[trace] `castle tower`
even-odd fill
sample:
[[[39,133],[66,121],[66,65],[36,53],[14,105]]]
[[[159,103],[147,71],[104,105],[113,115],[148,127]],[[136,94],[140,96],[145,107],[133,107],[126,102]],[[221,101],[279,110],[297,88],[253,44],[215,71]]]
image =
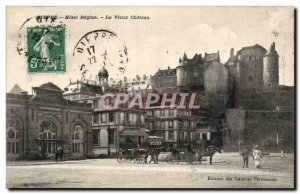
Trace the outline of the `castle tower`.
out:
[[[278,87],[279,81],[279,66],[278,62],[279,56],[276,51],[275,48],[275,43],[273,42],[270,47],[270,48],[266,54],[265,55],[263,61],[263,90],[266,91],[273,91]]]
[[[184,53],[183,57],[179,59],[179,63],[177,67],[176,68],[177,84],[178,87],[184,87],[186,84],[186,79],[187,73],[186,75],[185,65],[187,65],[188,59],[185,53]]]

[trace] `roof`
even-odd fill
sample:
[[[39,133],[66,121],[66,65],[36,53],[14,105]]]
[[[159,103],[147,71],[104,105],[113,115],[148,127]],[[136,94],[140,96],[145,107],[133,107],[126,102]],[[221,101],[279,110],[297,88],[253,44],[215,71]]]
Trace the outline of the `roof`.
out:
[[[40,91],[40,89],[49,91],[63,93],[64,91],[54,84],[52,82],[48,82],[48,83],[43,84],[38,87],[33,87],[34,90],[39,89]]]
[[[65,91],[64,95],[68,94],[77,93],[94,94],[101,94],[102,92],[102,88],[100,86],[96,85],[94,85],[86,83],[79,81],[75,82],[73,82],[68,85],[65,89]]]
[[[160,70],[160,68],[157,72],[153,77],[168,76],[176,76],[176,69],[174,68],[175,69],[167,68],[169,69]]]
[[[100,78],[105,77],[105,78],[109,76],[108,72],[104,67],[100,69],[98,73],[98,77]]]
[[[270,47],[270,48],[265,55],[265,56],[275,54],[273,55],[278,55],[277,51],[275,49],[275,43],[273,42]]]
[[[242,50],[241,48],[238,52],[237,50],[237,55],[240,55],[242,53],[240,52],[244,50],[255,49],[259,48],[265,51],[266,53],[267,50],[263,47],[260,45],[256,44],[252,46],[242,47]]]
[[[219,61],[219,52],[215,53],[206,53],[205,52],[204,61],[211,61],[215,60]]]
[[[236,56],[232,56],[232,58],[231,56],[225,64],[226,65],[232,65],[238,62],[239,60]]]
[[[22,91],[21,87],[17,84],[15,84],[11,90],[10,89],[9,93],[16,94],[21,94],[22,92]]]

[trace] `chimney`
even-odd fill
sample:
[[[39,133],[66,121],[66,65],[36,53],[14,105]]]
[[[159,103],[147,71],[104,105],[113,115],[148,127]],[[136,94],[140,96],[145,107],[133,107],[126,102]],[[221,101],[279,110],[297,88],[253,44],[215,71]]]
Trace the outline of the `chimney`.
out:
[[[170,69],[170,66],[168,66],[168,69]]]
[[[230,53],[230,57],[234,57],[234,48],[231,48]]]

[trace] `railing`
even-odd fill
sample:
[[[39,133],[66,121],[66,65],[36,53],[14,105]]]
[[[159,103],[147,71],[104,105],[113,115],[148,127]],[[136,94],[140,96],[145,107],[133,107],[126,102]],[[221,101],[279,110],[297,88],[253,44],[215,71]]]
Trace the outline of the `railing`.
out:
[[[134,121],[126,120],[121,120],[120,123],[121,124],[128,126],[129,126],[143,127],[144,126],[143,122],[139,121],[135,121],[134,123]]]

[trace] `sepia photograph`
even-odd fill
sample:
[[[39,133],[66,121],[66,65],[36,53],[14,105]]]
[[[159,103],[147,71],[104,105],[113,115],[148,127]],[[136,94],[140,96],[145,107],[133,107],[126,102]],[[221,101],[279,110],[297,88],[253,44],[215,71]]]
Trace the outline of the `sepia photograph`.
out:
[[[6,189],[253,189],[295,189],[296,185],[295,90],[295,54],[295,28],[296,8],[291,6],[147,6],[6,6],[6,48],[5,113],[6,185]]]

